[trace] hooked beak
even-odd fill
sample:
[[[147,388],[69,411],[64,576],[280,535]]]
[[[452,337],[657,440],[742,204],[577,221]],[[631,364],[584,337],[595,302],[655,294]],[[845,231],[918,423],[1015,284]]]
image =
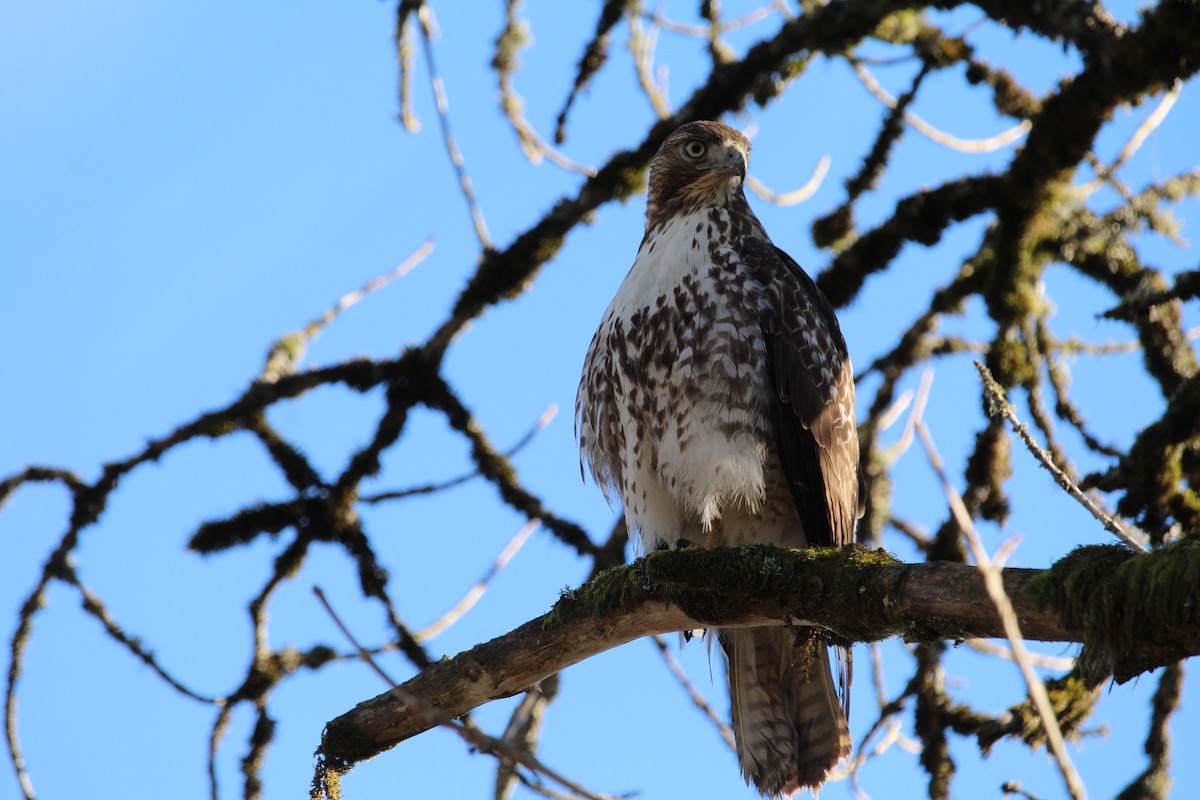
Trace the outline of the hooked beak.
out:
[[[740,180],[744,180],[746,176],[747,166],[746,154],[737,146],[731,144],[726,146],[725,151],[725,157],[720,166],[721,169],[726,170],[737,175]]]

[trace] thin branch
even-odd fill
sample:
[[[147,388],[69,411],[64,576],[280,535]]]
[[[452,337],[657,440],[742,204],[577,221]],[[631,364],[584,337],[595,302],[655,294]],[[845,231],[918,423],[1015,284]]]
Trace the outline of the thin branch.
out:
[[[413,61],[412,30],[410,23],[410,14],[421,4],[421,0],[400,2],[397,7],[397,18],[394,32],[398,70],[398,97],[400,109],[399,115],[402,126],[410,133],[420,132],[421,124],[413,109],[412,90]]]
[[[665,82],[665,72],[656,79],[653,66],[655,49],[657,42],[657,27],[652,23],[648,31],[644,31],[637,15],[630,14],[629,19],[630,34],[628,44],[639,86],[651,105],[656,115],[661,119],[669,117],[671,113]]]
[[[517,54],[530,40],[526,24],[517,17],[516,10],[520,0],[506,0],[505,26],[496,42],[496,50],[492,63],[498,79],[501,109],[518,138],[522,151],[532,164],[538,164],[544,158],[566,170],[590,177],[596,174],[595,168],[575,162],[545,140],[525,117],[523,112],[524,104],[512,81],[517,65]]]
[[[1002,646],[991,640],[974,638],[964,641],[968,647],[983,654],[1011,661],[1016,660],[1011,648]],[[1032,663],[1044,668],[1065,671],[1071,669],[1075,664],[1076,659],[1069,657],[1062,657],[1033,652],[1028,652],[1027,655]]]
[[[232,716],[233,706],[228,704],[218,710],[209,734],[207,758],[207,773],[209,781],[210,795],[210,800],[220,800],[219,783],[217,761],[221,742],[228,728]]]
[[[364,503],[373,504],[400,499],[411,496],[437,493],[463,484],[484,474],[477,468],[472,471],[438,483],[425,484],[409,488],[364,495],[359,498]],[[531,428],[521,438],[502,454],[507,460],[513,457],[530,443],[539,431],[543,429],[554,419],[558,412],[558,404],[550,404]]]
[[[551,675],[527,691],[514,709],[502,736],[503,740],[522,750],[535,752],[542,730],[542,722],[547,708],[557,695],[559,686],[558,675]],[[506,760],[501,760],[497,767],[494,795],[494,800],[509,800],[518,780],[529,786],[527,778],[515,764]]]
[[[933,370],[925,370],[922,374],[918,387],[915,393],[915,401],[899,438],[894,444],[880,452],[879,456],[882,460],[883,464],[889,466],[899,459],[901,455],[908,450],[912,443],[917,423],[923,416],[933,378]],[[907,406],[908,393],[905,393],[897,402],[894,407],[902,407]],[[887,428],[881,425],[881,431]]]
[[[983,546],[962,498],[949,482],[927,426],[922,422],[918,423],[917,430],[930,462],[942,485],[956,523],[966,538],[983,580],[987,594],[1000,616],[1006,637],[1012,647],[1014,657],[1027,684],[1030,695],[1034,702],[1046,734],[1048,747],[1053,754],[1068,792],[1074,800],[1086,800],[1086,791],[1076,769],[1067,752],[1064,739],[1044,684],[1033,668],[1022,635],[1018,618],[1011,599],[1003,584],[1000,571],[992,562]]]
[[[62,468],[30,465],[0,482],[0,510],[2,510],[15,491],[25,483],[60,483],[68,489],[74,496],[86,488],[86,484],[75,472]]]
[[[274,383],[282,377],[293,373],[305,354],[308,344],[317,338],[323,329],[335,320],[340,313],[356,304],[366,296],[386,286],[393,281],[406,275],[426,259],[433,249],[434,242],[431,236],[411,254],[392,270],[369,281],[358,289],[344,295],[328,310],[301,329],[286,334],[271,344],[263,370],[259,377],[263,382]]]
[[[477,201],[472,183],[465,169],[463,157],[451,130],[448,109],[448,99],[443,81],[437,68],[433,50],[433,39],[437,37],[436,21],[429,6],[422,2],[417,12],[423,50],[435,98],[438,118],[445,146],[455,172],[465,201],[469,209],[476,235],[483,250],[487,251],[494,250],[493,245],[482,210]]]
[[[1082,192],[1091,193],[1103,182],[1116,182],[1115,173],[1137,152],[1152,133],[1163,123],[1178,99],[1183,86],[1182,81],[1176,80],[1171,87],[1162,97],[1150,115],[1138,126],[1110,164],[1105,165],[1097,159],[1092,164],[1097,174],[1096,178],[1080,187]]]
[[[773,13],[786,14],[786,4],[778,0],[755,8],[734,19],[717,22],[717,29],[723,33],[734,31],[763,21]],[[711,26],[691,25],[673,20],[660,11],[644,12],[638,14],[664,29],[679,34],[700,39],[709,38]]]
[[[1171,739],[1168,728],[1171,717],[1178,709],[1183,688],[1184,662],[1177,662],[1166,667],[1159,676],[1159,682],[1151,703],[1152,711],[1150,725],[1143,748],[1149,762],[1145,770],[1117,796],[1117,800],[1166,800],[1171,784],[1168,769],[1170,762]]]
[[[736,746],[733,731],[711,704],[699,691],[691,681],[683,668],[673,656],[667,643],[659,634],[648,638],[655,646],[668,668],[694,704],[714,726],[730,750]]]
[[[981,139],[964,139],[938,129],[913,112],[905,110],[904,119],[912,127],[931,140],[948,148],[965,153],[988,153],[1011,145],[1025,136],[1032,129],[1032,122],[1023,120],[1011,128],[993,136]],[[867,68],[856,58],[852,62],[856,74],[867,89],[882,103],[889,108],[895,109],[898,100],[879,84]]]
[[[223,706],[226,698],[202,695],[186,686],[163,667],[153,653],[143,646],[139,639],[129,636],[115,619],[111,615],[100,598],[81,582],[72,569],[70,582],[74,584],[83,597],[83,609],[99,620],[109,635],[154,672],[165,682],[179,693],[191,699],[210,705]]]
[[[482,597],[491,581],[520,550],[532,534],[540,526],[540,520],[534,519],[526,522],[506,545],[489,568],[477,583],[473,585],[466,595],[440,618],[426,628],[415,633],[414,638],[419,642],[425,642],[435,637],[453,625],[464,615],[471,610]]]
[[[1113,515],[1106,512],[1056,465],[1049,453],[1042,449],[1029,433],[1026,425],[1019,420],[1013,407],[1006,399],[1002,388],[996,382],[987,368],[977,360],[975,365],[981,377],[990,416],[1002,415],[1033,455],[1050,473],[1062,488],[1082,505],[1108,530],[1129,546],[1143,552],[1147,550],[1145,535],[1130,530]]]
[[[827,174],[831,163],[831,158],[826,155],[820,158],[812,175],[806,183],[796,189],[782,193],[775,193],[753,175],[747,175],[745,183],[753,192],[763,199],[774,204],[786,207],[806,201],[817,191]]]

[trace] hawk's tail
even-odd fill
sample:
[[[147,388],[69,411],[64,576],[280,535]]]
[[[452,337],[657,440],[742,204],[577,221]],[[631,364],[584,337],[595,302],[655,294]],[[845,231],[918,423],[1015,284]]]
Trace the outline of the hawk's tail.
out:
[[[840,760],[849,756],[851,744],[846,717],[839,702],[829,664],[826,644],[819,642],[797,647],[795,632],[783,627],[720,630],[720,641],[728,657],[733,726],[739,760],[744,777],[766,796],[789,795],[803,788],[817,789]]]

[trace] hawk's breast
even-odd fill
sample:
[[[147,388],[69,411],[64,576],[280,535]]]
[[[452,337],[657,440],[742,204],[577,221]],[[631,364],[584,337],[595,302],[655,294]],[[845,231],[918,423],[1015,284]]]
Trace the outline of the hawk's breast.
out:
[[[672,502],[683,513],[707,524],[725,502],[740,499],[754,505],[763,493],[762,462],[770,431],[765,351],[760,321],[768,299],[762,285],[750,275],[738,254],[736,232],[725,209],[707,209],[698,213],[680,216],[647,233],[634,264],[604,316],[587,354],[577,401],[581,449],[598,483],[620,496],[632,525],[646,529],[639,516],[656,516],[652,503]]]

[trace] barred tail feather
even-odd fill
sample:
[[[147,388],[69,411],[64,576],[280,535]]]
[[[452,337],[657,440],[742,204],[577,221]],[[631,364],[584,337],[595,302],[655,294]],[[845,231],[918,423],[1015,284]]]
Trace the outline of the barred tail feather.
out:
[[[746,780],[767,797],[788,796],[806,787],[816,791],[833,768],[850,754],[851,745],[847,722],[837,695],[824,642],[797,647],[794,631],[781,627],[720,630],[720,641],[728,657],[733,727],[740,766]]]

